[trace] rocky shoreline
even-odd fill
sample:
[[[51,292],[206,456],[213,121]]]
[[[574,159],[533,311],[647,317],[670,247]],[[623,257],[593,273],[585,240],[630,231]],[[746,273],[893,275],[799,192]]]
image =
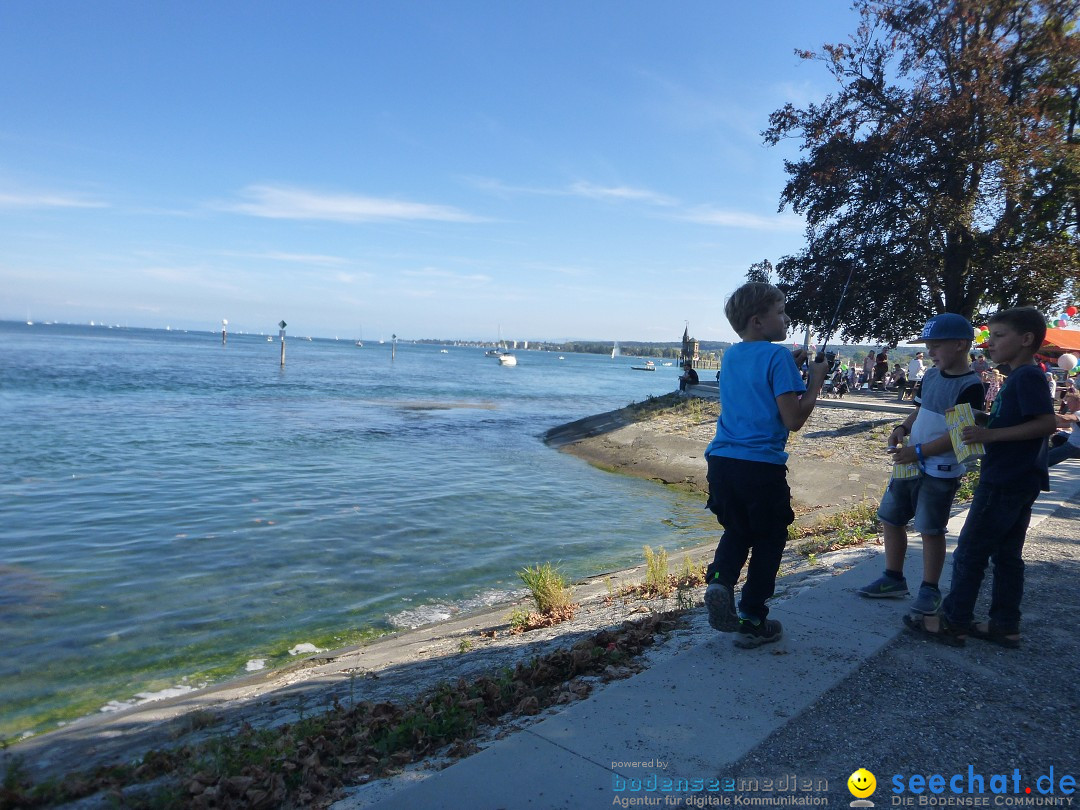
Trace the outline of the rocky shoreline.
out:
[[[35,778],[58,777],[91,767],[135,759],[149,749],[191,744],[247,726],[263,728],[289,723],[335,702],[405,700],[441,682],[472,678],[573,644],[584,635],[642,615],[675,609],[675,599],[612,598],[613,589],[645,579],[642,568],[594,577],[574,587],[579,613],[571,622],[519,635],[507,632],[508,605],[385,638],[366,645],[312,656],[289,668],[261,674],[118,713],[85,718],[62,729],[15,744],[7,754],[21,757]],[[565,431],[561,440],[547,436],[550,444],[605,469],[704,491],[704,447],[711,438],[716,417],[715,402],[688,403],[664,397],[665,402],[598,416],[591,425],[605,427],[573,442]],[[791,444],[791,479],[801,519],[812,520],[823,512],[878,495],[889,472],[879,433],[897,418],[841,409],[820,409]],[[790,557],[781,571],[793,582],[810,575],[806,562]],[[699,564],[712,555],[712,545],[688,553]],[[609,679],[628,676],[629,672],[608,673]]]

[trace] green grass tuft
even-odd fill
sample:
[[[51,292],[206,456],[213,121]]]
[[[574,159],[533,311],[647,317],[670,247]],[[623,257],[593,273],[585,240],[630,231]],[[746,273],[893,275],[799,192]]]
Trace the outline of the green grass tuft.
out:
[[[525,585],[536,605],[538,612],[542,614],[550,614],[571,604],[572,593],[565,579],[559,571],[553,567],[550,562],[542,565],[538,564],[533,568],[525,568],[517,574]]]

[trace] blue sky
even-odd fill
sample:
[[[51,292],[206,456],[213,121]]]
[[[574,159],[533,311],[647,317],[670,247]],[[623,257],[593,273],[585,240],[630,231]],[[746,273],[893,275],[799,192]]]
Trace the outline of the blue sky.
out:
[[[734,340],[721,308],[752,262],[798,252],[803,243],[802,222],[789,211],[777,215],[785,158],[794,156],[796,143],[768,149],[759,136],[774,108],[820,100],[835,87],[822,65],[797,59],[793,50],[846,40],[858,23],[847,3],[604,0],[369,2],[75,2],[10,0],[0,10],[0,318],[218,330],[224,317],[233,331],[273,331],[283,317],[293,335],[484,339],[676,340],[688,320],[693,334],[704,340]]]

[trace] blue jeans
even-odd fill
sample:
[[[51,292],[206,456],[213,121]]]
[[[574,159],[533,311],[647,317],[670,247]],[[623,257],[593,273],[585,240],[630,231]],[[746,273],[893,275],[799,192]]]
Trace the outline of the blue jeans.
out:
[[[706,582],[712,582],[715,573],[722,584],[734,586],[749,556],[747,577],[742,590],[738,610],[748,616],[763,620],[769,614],[766,602],[774,593],[776,578],[787,539],[787,528],[794,520],[785,466],[723,457],[708,456],[709,507],[725,530],[706,573]]]
[[[1048,454],[1048,465],[1053,466],[1068,459],[1075,458],[1080,458],[1080,446],[1066,442],[1060,446],[1051,448]]]
[[[1039,483],[1006,486],[978,485],[954,553],[951,588],[942,605],[943,613],[950,623],[963,627],[969,626],[974,619],[974,609],[988,562],[993,561],[993,577],[989,621],[996,629],[1003,632],[1018,632],[1024,580],[1023,546],[1031,515],[1031,508],[1039,493]]]

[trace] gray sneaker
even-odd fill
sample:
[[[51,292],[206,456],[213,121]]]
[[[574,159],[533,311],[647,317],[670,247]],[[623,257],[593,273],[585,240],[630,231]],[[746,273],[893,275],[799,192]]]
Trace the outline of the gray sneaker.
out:
[[[779,641],[782,637],[782,627],[779,621],[768,619],[755,621],[751,619],[738,618],[738,633],[734,641],[735,646],[744,649],[751,649],[765,644]]]
[[[902,598],[909,595],[906,579],[897,580],[884,574],[873,582],[857,591],[861,596],[873,598]]]
[[[919,589],[917,597],[911,607],[911,611],[926,615],[932,615],[938,613],[942,603],[942,596],[940,590],[927,585],[922,585]]]
[[[739,619],[736,613],[733,587],[718,582],[714,582],[708,585],[704,597],[704,601],[708,611],[708,620],[711,627],[721,632],[735,632],[739,626]]]

